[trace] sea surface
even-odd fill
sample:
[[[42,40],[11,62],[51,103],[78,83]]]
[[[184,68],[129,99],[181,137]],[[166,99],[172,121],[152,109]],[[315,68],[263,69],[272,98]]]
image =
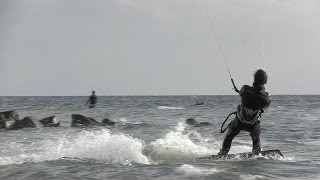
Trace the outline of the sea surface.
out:
[[[240,101],[239,96],[103,96],[99,96],[96,108],[86,108],[85,103],[88,97],[0,97],[0,111],[17,110],[21,118],[29,116],[39,119],[55,115],[61,122],[61,127],[51,128],[40,127],[17,130],[0,130],[0,179],[28,179],[32,180],[41,179],[124,179],[128,180],[143,179],[277,179],[320,179],[320,96],[273,96],[271,106],[263,115],[261,121],[262,131],[261,138],[262,150],[279,149],[285,157],[217,160],[197,159],[215,154],[219,151],[225,134],[220,134],[220,127],[226,116],[235,110]],[[118,124],[112,127],[76,128],[70,127],[71,121],[71,114],[79,114],[93,118],[100,121],[104,118],[108,118]],[[230,153],[238,153],[251,151],[252,142],[248,132],[243,131],[234,139]],[[195,127],[185,124],[186,118],[193,118],[200,122],[209,122],[213,125],[199,127]],[[194,105],[198,102],[203,102],[203,105]]]

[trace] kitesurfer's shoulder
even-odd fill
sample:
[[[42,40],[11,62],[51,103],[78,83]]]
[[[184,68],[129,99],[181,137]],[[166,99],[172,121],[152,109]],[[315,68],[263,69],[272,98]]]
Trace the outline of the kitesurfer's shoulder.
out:
[[[258,91],[259,89],[259,96],[263,98],[262,99],[265,101],[265,105],[266,104],[264,108],[267,108],[271,103],[271,98],[269,93],[265,91],[265,87],[263,85],[261,86],[260,84]]]
[[[242,96],[244,92],[248,90],[252,90],[252,87],[248,85],[243,85],[241,89],[240,90],[239,94],[241,95],[239,96]]]
[[[258,89],[261,94],[261,96],[267,99],[267,98],[271,98],[270,97],[269,93],[265,91],[265,87],[263,86],[259,86],[259,90],[258,88],[257,91]]]
[[[272,100],[271,101],[271,97],[269,93],[268,92],[264,92],[264,97],[266,101],[266,105],[265,108],[266,108],[270,105]]]

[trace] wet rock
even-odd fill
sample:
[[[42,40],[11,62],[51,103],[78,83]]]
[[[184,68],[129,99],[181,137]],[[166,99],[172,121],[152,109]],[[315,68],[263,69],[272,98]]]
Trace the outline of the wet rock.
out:
[[[193,126],[195,126],[196,127],[201,127],[202,126],[213,125],[209,122],[201,122],[199,123]]]
[[[39,120],[40,122],[43,126],[44,127],[56,127],[60,126],[60,120],[58,120],[55,116],[52,116]]]
[[[112,121],[107,118],[106,118],[102,120],[102,123],[107,125],[110,126],[114,126],[115,124],[116,123]]]
[[[185,122],[187,123],[185,124],[191,125],[195,127],[200,127],[202,126],[213,125],[209,122],[199,122],[193,118],[188,118]]]
[[[98,126],[102,126],[105,125],[97,121],[92,118],[83,116],[84,115],[76,114],[72,114],[72,118],[71,127],[85,127]]]
[[[26,117],[20,120],[15,121],[15,122],[10,128],[10,129],[14,129],[16,130],[26,128],[33,128],[37,127],[35,123],[34,124],[35,119],[31,117]]]
[[[198,123],[195,119],[191,118],[188,118],[185,122],[187,123],[185,124],[192,125],[196,125]]]
[[[16,110],[14,110],[10,111],[0,112],[0,129],[4,128],[9,129],[11,129],[14,125],[17,122],[15,121],[19,121],[19,115]]]

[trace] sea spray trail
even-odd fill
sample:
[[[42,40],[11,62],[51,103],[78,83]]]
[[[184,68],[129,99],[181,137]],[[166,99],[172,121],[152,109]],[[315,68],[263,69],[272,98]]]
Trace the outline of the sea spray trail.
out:
[[[26,144],[18,142],[7,143],[7,146],[1,148],[1,152],[6,155],[0,157],[0,165],[16,164],[20,164],[28,162],[39,162],[55,160],[63,158],[90,159],[102,162],[108,164],[118,164],[131,165],[132,163],[147,164],[167,164],[179,162],[183,162],[201,157],[209,156],[218,152],[221,142],[217,141],[213,138],[205,138],[193,129],[188,129],[186,123],[179,122],[172,130],[164,134],[163,137],[155,140],[146,145],[143,140],[118,132],[117,134],[106,129],[76,131],[67,131],[57,136],[52,136],[52,133],[46,135],[39,141],[34,141],[25,136],[24,140],[31,142]],[[236,145],[232,148],[231,153],[250,151],[252,147],[244,145]]]
[[[165,134],[162,138],[157,139],[151,142],[145,147],[144,152],[153,163],[171,163],[179,161],[183,162],[194,159],[202,157],[207,157],[214,154],[217,154],[221,145],[221,142],[214,139],[213,137],[209,138],[204,138],[197,132],[193,129],[188,129],[186,124],[182,122],[179,122],[174,129]],[[230,152],[235,153],[246,152],[251,151],[251,146],[241,145],[234,145]]]

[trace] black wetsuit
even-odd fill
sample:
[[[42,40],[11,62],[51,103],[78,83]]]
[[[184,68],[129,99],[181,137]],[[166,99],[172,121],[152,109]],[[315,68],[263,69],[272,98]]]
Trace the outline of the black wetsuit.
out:
[[[228,131],[224,140],[223,145],[221,152],[224,155],[226,155],[230,149],[232,141],[235,136],[239,134],[240,130],[244,130],[249,132],[253,142],[253,150],[252,148],[253,153],[257,153],[261,151],[260,142],[260,131],[261,133],[260,121],[259,119],[263,110],[269,106],[271,101],[269,95],[265,90],[264,86],[257,85],[253,84],[253,86],[244,85],[241,89],[239,93],[241,97],[241,105],[239,105],[237,110],[236,117],[231,123],[228,129]]]
[[[94,108],[97,102],[97,96],[96,95],[92,95],[90,96],[88,101],[90,102],[89,108]]]

